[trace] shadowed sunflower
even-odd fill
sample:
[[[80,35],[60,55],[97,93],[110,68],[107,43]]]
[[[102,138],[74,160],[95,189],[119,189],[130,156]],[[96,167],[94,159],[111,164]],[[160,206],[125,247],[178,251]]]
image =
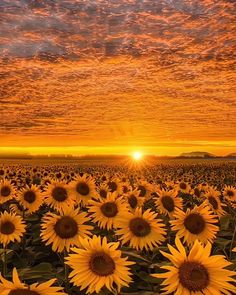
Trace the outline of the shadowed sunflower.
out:
[[[111,178],[111,179],[106,182],[108,183],[106,183],[109,189],[112,193],[117,192],[115,193],[121,194],[123,191],[122,183],[120,181],[118,177],[115,177]]]
[[[188,208],[186,212],[176,208],[176,213],[174,214],[175,220],[170,221],[173,231],[177,231],[177,233],[180,237],[184,237],[184,242],[190,245],[197,239],[204,243],[208,241],[212,243],[216,236],[216,234],[219,230],[219,227],[214,224],[218,223],[218,219],[216,215],[212,214],[213,213],[210,209],[208,205],[204,202],[199,206],[195,206],[195,208],[191,210]]]
[[[144,198],[143,198],[139,196],[139,192],[136,188],[135,190],[132,190],[128,193],[124,195],[124,199],[125,199],[128,205],[130,210],[132,211],[138,207],[142,207],[144,203]]]
[[[236,209],[236,188],[232,186],[226,186],[224,189],[223,193],[224,199],[228,201],[233,208]]]
[[[11,182],[6,179],[4,179],[0,181],[0,204],[2,204],[14,198],[15,196],[16,191],[15,187],[11,184]]]
[[[219,217],[223,216],[226,212],[223,210],[220,198],[220,192],[211,187],[210,187],[208,191],[205,194],[205,196],[206,200],[214,214],[218,215],[218,217]]]
[[[165,239],[166,231],[163,224],[160,219],[156,219],[158,213],[151,212],[150,208],[143,213],[142,212],[142,208],[136,208],[133,214],[130,212],[122,213],[114,225],[119,229],[115,232],[119,236],[122,243],[123,244],[129,243],[130,246],[138,250],[146,249],[147,250],[151,250],[155,247],[162,243]]]
[[[93,220],[93,222],[97,223],[100,228],[110,230],[114,227],[114,222],[117,218],[121,212],[128,211],[127,205],[124,200],[120,197],[117,197],[117,193],[116,192],[112,193],[110,191],[107,195],[106,199],[101,199],[97,201],[90,201],[90,205],[88,210],[91,214],[91,216]]]
[[[107,196],[108,192],[110,192],[110,190],[106,184],[102,183],[98,188],[97,191],[98,189],[98,195],[100,198],[104,198],[104,200]]]
[[[79,212],[79,209],[69,208],[63,208],[61,215],[59,215],[49,212],[43,217],[41,227],[41,232],[40,236],[46,245],[52,244],[52,250],[56,252],[61,252],[65,250],[69,251],[70,247],[75,245],[80,246],[78,237],[82,237],[85,238],[91,235],[92,226],[84,224],[90,220],[87,216],[86,212]]]
[[[61,287],[57,287],[51,285],[55,283],[56,279],[52,279],[46,282],[40,284],[36,283],[35,283],[31,285],[26,285],[20,281],[16,268],[14,268],[13,271],[13,275],[12,282],[5,279],[0,275],[0,294],[3,295],[67,295],[67,294],[63,292],[63,288]]]
[[[78,175],[72,183],[71,181],[70,187],[72,188],[79,203],[82,202],[83,205],[86,205],[91,199],[96,197],[97,195],[96,189],[95,187],[95,183],[94,179],[90,176],[86,174],[82,175],[84,176],[80,176]]]
[[[190,192],[191,188],[189,184],[183,181],[181,181],[177,184],[176,188],[182,193],[187,194]]]
[[[87,289],[86,294],[97,293],[105,286],[109,291],[113,292],[117,289],[119,294],[122,286],[128,286],[131,281],[131,274],[129,266],[135,263],[127,261],[127,257],[122,259],[120,250],[118,250],[119,243],[108,243],[106,237],[102,238],[95,236],[91,239],[80,239],[81,249],[75,248],[71,249],[74,253],[66,257],[67,263],[72,268],[72,272],[69,274],[70,282],[77,286],[82,290]]]
[[[13,213],[9,213],[6,211],[3,212],[5,213],[1,213],[0,218],[0,243],[4,245],[5,248],[10,242],[14,242],[15,241],[20,242],[22,237],[25,232],[25,227],[26,227],[22,218]]]
[[[177,235],[175,242],[177,250],[169,244],[168,247],[171,254],[160,251],[163,255],[171,261],[172,265],[160,267],[169,271],[165,273],[154,274],[151,276],[158,278],[164,278],[162,285],[166,286],[163,289],[163,294],[186,295],[210,295],[223,294],[228,295],[236,293],[236,287],[229,282],[236,282],[232,277],[236,275],[236,272],[225,269],[226,267],[232,264],[221,255],[210,255],[211,251],[211,245],[209,242],[204,248],[198,240],[195,241],[188,255],[186,255],[186,251]]]
[[[139,192],[139,196],[144,198],[146,200],[150,198],[152,191],[152,185],[146,181],[142,180],[141,182],[140,180],[140,184],[139,182],[136,187]]]
[[[43,196],[39,188],[35,185],[31,185],[30,187],[28,186],[20,191],[20,192],[16,197],[19,202],[24,208],[26,211],[27,209],[27,213],[32,213],[37,211],[43,203]]]
[[[160,190],[156,192],[158,196],[159,197],[155,198],[155,204],[160,213],[172,217],[175,212],[176,208],[183,209],[182,198],[178,197],[178,191],[174,190],[167,191],[165,190]]]
[[[73,206],[75,202],[75,198],[74,194],[71,193],[71,191],[66,183],[67,182],[59,181],[53,181],[46,187],[46,191],[43,193],[45,197],[45,203],[59,212],[61,212],[61,211],[64,207]]]

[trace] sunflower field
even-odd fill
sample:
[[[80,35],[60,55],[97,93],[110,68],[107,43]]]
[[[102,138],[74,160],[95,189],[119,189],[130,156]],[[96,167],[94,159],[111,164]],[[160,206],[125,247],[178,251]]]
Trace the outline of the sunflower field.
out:
[[[0,295],[27,295],[124,294],[140,294],[145,295],[154,294],[199,295],[236,294],[236,162],[218,162],[204,161],[196,163],[189,161],[185,163],[171,161],[140,168],[117,164],[98,164],[81,165],[77,163],[59,164],[30,164],[23,163],[13,164],[5,163],[0,166]]]

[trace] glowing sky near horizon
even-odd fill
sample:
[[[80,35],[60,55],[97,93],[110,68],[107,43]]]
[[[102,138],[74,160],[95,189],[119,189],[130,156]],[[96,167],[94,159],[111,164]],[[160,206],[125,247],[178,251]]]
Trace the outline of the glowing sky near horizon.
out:
[[[236,2],[229,0],[161,0],[78,1],[62,0],[60,1],[0,0],[0,152],[63,153],[67,150],[71,153],[129,153],[138,149],[146,153],[168,154],[172,155],[187,151],[200,150],[220,154],[236,152],[236,33]]]

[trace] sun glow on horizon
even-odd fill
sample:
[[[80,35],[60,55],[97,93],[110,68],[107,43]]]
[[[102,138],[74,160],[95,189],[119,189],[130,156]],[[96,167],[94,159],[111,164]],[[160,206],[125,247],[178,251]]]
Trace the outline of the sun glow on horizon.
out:
[[[136,161],[140,161],[143,157],[143,153],[139,151],[134,151],[132,154],[133,159]]]

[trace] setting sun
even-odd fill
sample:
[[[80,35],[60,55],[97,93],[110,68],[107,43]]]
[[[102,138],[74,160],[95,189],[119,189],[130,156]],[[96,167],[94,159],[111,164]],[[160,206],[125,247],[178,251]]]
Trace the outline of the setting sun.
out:
[[[143,155],[140,151],[137,151],[133,152],[132,156],[134,160],[138,161],[142,159]]]

